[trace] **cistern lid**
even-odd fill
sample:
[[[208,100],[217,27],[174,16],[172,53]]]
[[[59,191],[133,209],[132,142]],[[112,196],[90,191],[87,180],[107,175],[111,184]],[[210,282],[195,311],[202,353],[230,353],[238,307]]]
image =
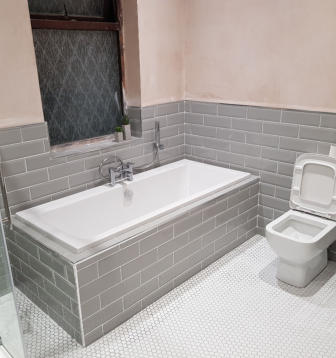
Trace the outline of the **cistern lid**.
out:
[[[297,158],[294,169],[290,201],[290,208],[310,213],[331,219],[336,221],[336,159],[326,155],[316,154],[303,154]]]

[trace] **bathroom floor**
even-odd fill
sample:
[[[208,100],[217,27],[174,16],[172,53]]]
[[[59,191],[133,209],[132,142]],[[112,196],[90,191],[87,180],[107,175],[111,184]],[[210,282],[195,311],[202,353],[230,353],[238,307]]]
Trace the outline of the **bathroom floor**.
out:
[[[20,293],[18,293],[19,309],[24,321],[25,338],[30,356],[34,358],[59,357],[135,357],[178,357],[273,357],[336,357],[336,295],[334,289],[336,285],[336,262],[330,262],[327,268],[307,287],[303,289],[295,288],[275,280],[276,258],[263,237],[256,236],[228,254],[150,306],[103,338],[86,348],[81,347],[41,311]]]

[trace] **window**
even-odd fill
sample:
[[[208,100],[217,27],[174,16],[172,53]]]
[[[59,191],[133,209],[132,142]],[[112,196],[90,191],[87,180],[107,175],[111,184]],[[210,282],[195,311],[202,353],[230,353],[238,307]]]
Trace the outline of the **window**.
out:
[[[52,0],[28,0],[32,23],[33,35],[44,115],[48,124],[51,146],[111,134],[120,121],[123,113],[121,75],[121,61],[119,41],[118,3],[111,0]]]

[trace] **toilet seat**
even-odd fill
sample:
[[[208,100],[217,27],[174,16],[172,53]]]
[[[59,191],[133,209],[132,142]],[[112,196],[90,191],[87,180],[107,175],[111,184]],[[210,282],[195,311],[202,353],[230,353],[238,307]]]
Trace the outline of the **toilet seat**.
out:
[[[334,220],[336,220],[336,159],[331,157],[319,154],[304,154],[297,158],[294,168],[290,200],[290,208],[301,211],[307,212],[316,215]]]
[[[304,154],[297,158],[294,169],[290,200],[291,209],[270,223],[266,227],[266,235],[268,242],[279,258],[277,269],[277,277],[285,282],[298,287],[304,287],[327,266],[327,248],[336,238],[336,159],[321,154]]]

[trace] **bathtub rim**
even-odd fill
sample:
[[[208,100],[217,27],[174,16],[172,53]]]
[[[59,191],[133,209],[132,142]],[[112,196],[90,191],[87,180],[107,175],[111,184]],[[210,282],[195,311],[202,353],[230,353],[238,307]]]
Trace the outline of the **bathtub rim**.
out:
[[[245,187],[259,182],[260,177],[251,174],[250,176],[231,186],[225,188],[193,202],[178,209],[142,225],[140,225],[136,228],[101,243],[101,244],[80,253],[75,253],[68,249],[58,242],[54,240],[52,236],[48,236],[29,225],[19,220],[14,215],[13,220],[13,224],[14,230],[18,230],[22,234],[27,235],[34,241],[52,251],[70,263],[76,265],[90,257],[103,254],[104,252],[109,250],[109,254],[111,254],[111,249],[115,248],[117,252],[121,244],[125,247],[129,245],[125,244],[138,236],[147,232],[158,226],[173,220],[182,215],[195,209],[195,208],[226,194],[231,194],[235,191],[241,190]]]

